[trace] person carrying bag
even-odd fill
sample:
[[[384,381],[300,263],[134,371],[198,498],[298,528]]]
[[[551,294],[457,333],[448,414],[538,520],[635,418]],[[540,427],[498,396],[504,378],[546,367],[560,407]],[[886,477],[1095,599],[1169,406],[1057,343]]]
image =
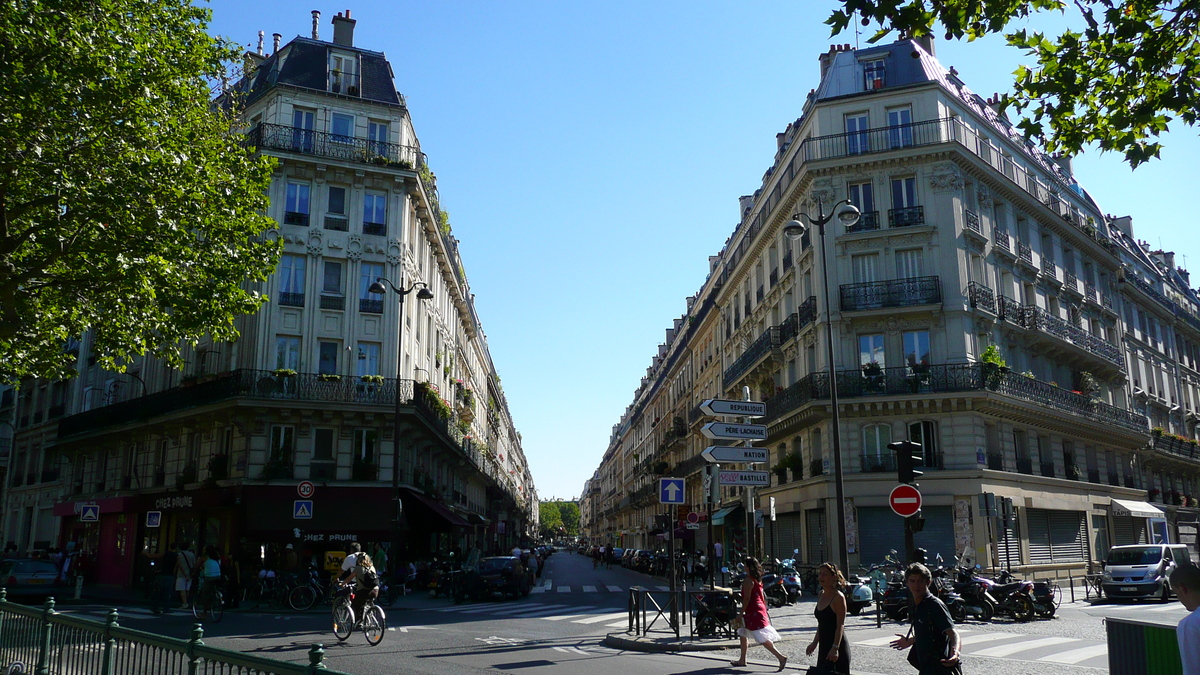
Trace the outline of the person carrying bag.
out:
[[[927,567],[919,563],[913,563],[905,570],[905,581],[913,601],[910,611],[910,633],[890,643],[893,648],[899,650],[911,648],[907,657],[908,663],[918,670],[919,675],[962,675],[962,670],[959,649],[959,636],[947,609],[940,599],[928,592],[933,577]]]

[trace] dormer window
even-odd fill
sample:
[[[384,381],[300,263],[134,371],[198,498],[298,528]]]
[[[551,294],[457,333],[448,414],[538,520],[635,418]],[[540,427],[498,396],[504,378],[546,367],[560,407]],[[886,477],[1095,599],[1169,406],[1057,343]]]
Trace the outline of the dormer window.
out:
[[[333,54],[330,57],[328,78],[329,92],[354,96],[359,96],[359,85],[357,63],[357,58],[351,55]]]
[[[885,87],[885,62],[881,59],[864,62],[864,83],[865,89],[869,91]]]

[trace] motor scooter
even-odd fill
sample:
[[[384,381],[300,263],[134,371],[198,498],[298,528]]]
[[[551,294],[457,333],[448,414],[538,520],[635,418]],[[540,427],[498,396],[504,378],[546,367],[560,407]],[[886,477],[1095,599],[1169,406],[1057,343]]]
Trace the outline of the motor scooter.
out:
[[[864,608],[871,606],[874,602],[874,593],[869,583],[865,583],[858,575],[850,575],[847,581],[847,585],[846,592],[847,610],[850,614],[855,616],[859,615]]]

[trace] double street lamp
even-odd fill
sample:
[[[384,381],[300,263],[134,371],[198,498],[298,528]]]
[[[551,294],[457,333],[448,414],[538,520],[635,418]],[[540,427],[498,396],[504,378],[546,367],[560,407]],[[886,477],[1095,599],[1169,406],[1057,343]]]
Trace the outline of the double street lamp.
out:
[[[797,213],[783,228],[784,235],[793,240],[799,240],[813,225],[817,228],[821,239],[820,243],[822,275],[821,282],[826,313],[827,370],[832,410],[832,446],[836,504],[836,522],[832,533],[839,549],[835,561],[842,570],[848,570],[848,548],[845,533],[845,522],[846,518],[840,432],[840,419],[835,366],[835,353],[832,323],[832,308],[830,304],[828,287],[831,271],[828,265],[825,237],[826,231],[825,227],[836,215],[839,221],[848,228],[856,224],[860,217],[860,211],[847,199],[834,204],[829,214],[824,213],[820,200],[817,201],[818,215],[815,219],[804,212]]]
[[[403,288],[403,278],[399,287],[386,278],[380,277],[367,288],[369,293],[382,295],[388,292],[388,287],[397,296],[399,309],[397,321],[397,362],[394,392],[395,405],[394,416],[392,476],[392,486],[395,503],[395,516],[393,536],[393,544],[388,568],[395,570],[399,560],[398,556],[402,545],[400,532],[401,518],[403,509],[399,481],[401,421],[401,381],[403,358],[402,330],[404,323],[403,303],[406,296],[417,289],[417,300],[429,300],[435,297],[424,282],[415,282],[406,289]]]

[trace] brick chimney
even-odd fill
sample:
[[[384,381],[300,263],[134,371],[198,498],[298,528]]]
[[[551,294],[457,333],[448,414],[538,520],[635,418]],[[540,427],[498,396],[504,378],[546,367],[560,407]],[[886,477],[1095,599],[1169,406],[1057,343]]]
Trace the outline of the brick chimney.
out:
[[[333,39],[333,43],[340,46],[353,47],[353,34],[356,21],[350,18],[350,10],[346,10],[343,14],[339,13],[334,17],[332,21],[334,32]]]

